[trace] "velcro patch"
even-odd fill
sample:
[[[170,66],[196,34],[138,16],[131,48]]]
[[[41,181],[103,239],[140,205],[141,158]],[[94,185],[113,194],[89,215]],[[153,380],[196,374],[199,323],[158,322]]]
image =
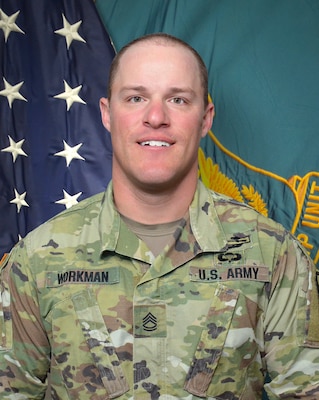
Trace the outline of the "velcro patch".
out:
[[[319,347],[319,317],[318,319],[319,311],[319,270],[313,271],[312,276],[313,276],[312,283],[311,301],[310,306],[310,317],[309,328],[306,343],[312,347]]]
[[[162,338],[167,336],[166,326],[166,308],[165,304],[160,304],[158,305],[138,305],[134,307],[134,336],[137,337],[162,337]]]
[[[62,285],[71,284],[83,284],[87,283],[92,284],[112,284],[119,283],[119,267],[114,267],[100,270],[95,269],[93,270],[69,269],[61,271],[52,271],[46,273],[46,287],[57,287]]]
[[[270,277],[269,268],[265,266],[251,265],[231,265],[227,266],[220,266],[212,268],[203,268],[192,266],[190,268],[190,281],[207,282],[211,282],[237,280],[246,280],[255,281],[268,282]]]

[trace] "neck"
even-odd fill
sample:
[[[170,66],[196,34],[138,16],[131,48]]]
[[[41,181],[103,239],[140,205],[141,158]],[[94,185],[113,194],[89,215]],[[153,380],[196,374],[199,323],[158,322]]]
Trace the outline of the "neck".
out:
[[[186,213],[193,198],[197,184],[197,177],[191,182],[189,181],[181,183],[179,186],[169,190],[155,192],[151,190],[147,191],[121,184],[121,182],[113,178],[113,184],[114,202],[119,212],[126,217],[143,224],[160,224],[175,221],[182,218]]]

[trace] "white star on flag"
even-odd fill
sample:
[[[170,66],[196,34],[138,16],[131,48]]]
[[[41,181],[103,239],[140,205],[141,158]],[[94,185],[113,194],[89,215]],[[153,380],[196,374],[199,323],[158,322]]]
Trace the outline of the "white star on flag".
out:
[[[0,90],[0,95],[7,97],[10,108],[12,108],[12,105],[13,101],[17,99],[27,101],[19,92],[19,90],[24,83],[23,81],[13,86],[8,83],[5,78],[3,78],[5,89],[1,91]]]
[[[12,153],[13,161],[14,162],[15,162],[18,156],[21,155],[26,156],[27,158],[27,154],[23,151],[22,146],[25,140],[26,139],[23,139],[18,142],[16,142],[8,135],[10,146],[7,147],[2,149],[1,151],[4,152],[8,152]]]
[[[17,190],[15,188],[14,190],[15,194],[15,198],[14,199],[10,201],[10,203],[15,204],[16,204],[17,208],[17,212],[19,213],[23,205],[29,207],[28,203],[25,201],[26,193],[26,192],[19,194]]]
[[[63,140],[64,146],[64,150],[56,153],[53,155],[58,156],[60,156],[65,157],[67,166],[69,166],[72,160],[75,159],[85,160],[85,158],[84,158],[80,155],[78,153],[79,148],[81,147],[83,143],[81,143],[77,145],[72,147],[70,146]]]
[[[57,201],[54,203],[65,205],[66,208],[68,209],[72,207],[74,205],[78,203],[77,198],[83,193],[81,192],[80,192],[74,195],[73,196],[69,194],[63,189],[64,197],[64,198]]]
[[[87,103],[81,99],[78,94],[80,91],[82,87],[82,85],[80,85],[72,89],[64,79],[64,83],[65,91],[53,97],[56,98],[66,100],[67,107],[67,111],[69,111],[69,110],[73,104],[73,102],[78,102],[83,104]]]
[[[24,32],[16,25],[15,21],[18,16],[20,12],[19,10],[15,13],[9,16],[0,9],[0,29],[2,29],[4,33],[5,38],[5,42],[7,42],[7,40],[11,32],[18,32],[24,34]]]
[[[82,22],[81,20],[74,24],[70,24],[63,14],[62,13],[63,21],[63,28],[58,30],[54,31],[54,33],[64,36],[65,36],[68,50],[73,40],[81,41],[82,42],[86,43],[86,41],[79,35],[78,30]]]

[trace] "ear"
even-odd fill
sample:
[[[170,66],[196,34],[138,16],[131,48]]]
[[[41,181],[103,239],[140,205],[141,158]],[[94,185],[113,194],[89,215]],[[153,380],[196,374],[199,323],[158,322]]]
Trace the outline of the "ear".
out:
[[[214,105],[210,100],[207,106],[203,117],[202,132],[202,137],[205,137],[207,133],[211,128],[212,126],[213,120],[215,113]]]
[[[110,114],[109,99],[107,98],[101,98],[99,103],[100,107],[102,122],[105,128],[109,131],[110,131]]]

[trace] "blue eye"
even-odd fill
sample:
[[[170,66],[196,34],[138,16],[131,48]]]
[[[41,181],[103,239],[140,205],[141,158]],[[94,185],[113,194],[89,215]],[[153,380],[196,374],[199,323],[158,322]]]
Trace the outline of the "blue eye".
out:
[[[138,103],[142,101],[142,98],[139,96],[134,96],[130,98],[129,101],[133,103]]]
[[[184,104],[185,102],[186,101],[182,98],[178,97],[174,97],[171,101],[172,102],[175,104]]]

